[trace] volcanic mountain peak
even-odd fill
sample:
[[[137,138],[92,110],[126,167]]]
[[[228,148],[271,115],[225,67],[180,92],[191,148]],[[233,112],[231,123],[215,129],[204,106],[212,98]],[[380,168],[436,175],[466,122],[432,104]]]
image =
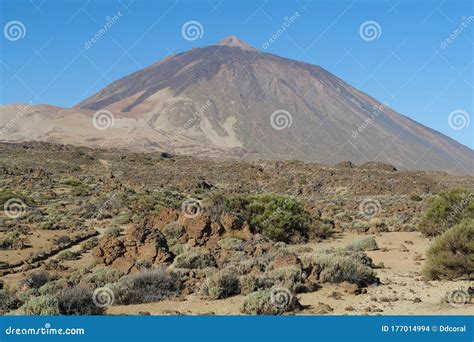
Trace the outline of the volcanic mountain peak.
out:
[[[223,46],[238,47],[243,50],[252,51],[259,51],[237,37],[232,35],[223,39],[216,44],[218,46]]]
[[[123,77],[70,109],[56,110],[44,106],[31,108],[18,120],[18,108],[10,106],[0,107],[0,129],[9,131],[8,138],[4,133],[0,138],[15,141],[36,140],[133,149],[160,150],[204,156],[226,156],[281,159],[297,159],[331,164],[349,160],[356,163],[375,161],[389,163],[401,169],[431,169],[466,174],[474,174],[474,151],[437,132],[415,122],[353,87],[321,67],[259,51],[233,35],[215,45],[194,49],[171,56],[146,68]],[[109,113],[110,129],[93,129],[93,115]]]

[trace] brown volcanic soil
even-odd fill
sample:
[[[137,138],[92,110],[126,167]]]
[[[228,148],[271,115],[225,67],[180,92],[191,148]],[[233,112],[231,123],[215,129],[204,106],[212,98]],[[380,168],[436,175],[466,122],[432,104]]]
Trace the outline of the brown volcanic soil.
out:
[[[465,314],[471,306],[453,307],[440,303],[446,292],[469,285],[464,281],[422,281],[420,273],[429,241],[415,230],[420,214],[426,207],[426,199],[440,190],[455,187],[474,189],[474,178],[449,175],[442,173],[396,171],[389,165],[374,163],[358,166],[347,163],[332,166],[292,161],[243,161],[206,159],[155,153],[135,153],[41,143],[0,144],[0,191],[9,190],[29,199],[25,217],[22,221],[9,219],[4,212],[0,212],[0,238],[17,231],[27,244],[23,249],[0,250],[2,282],[14,288],[33,270],[46,270],[59,278],[81,277],[92,270],[109,266],[98,263],[92,252],[80,249],[80,242],[92,240],[95,233],[102,237],[106,227],[114,224],[124,230],[120,237],[138,248],[138,257],[150,251],[148,242],[160,241],[159,235],[142,235],[144,226],[141,215],[145,212],[140,201],[120,202],[119,198],[128,194],[146,195],[158,191],[165,194],[165,205],[177,209],[187,196],[203,200],[215,194],[258,193],[273,192],[291,195],[300,200],[311,213],[332,220],[334,235],[331,239],[288,246],[300,256],[307,252],[303,247],[318,251],[333,247],[343,247],[352,241],[367,236],[375,237],[380,250],[367,252],[376,266],[383,262],[384,267],[375,269],[382,285],[367,288],[367,292],[358,295],[345,293],[341,285],[325,284],[315,292],[297,294],[301,303],[307,307],[299,314]],[[165,300],[157,303],[109,307],[107,312],[113,314],[137,314],[141,311],[156,314],[167,314],[169,310],[177,310],[182,314],[237,314],[243,297],[239,295],[221,300],[210,300],[194,293],[185,295],[178,300]],[[363,200],[375,201],[379,207],[377,215],[371,219],[362,215],[359,206]],[[77,253],[76,260],[58,261],[58,253],[66,250]],[[108,216],[97,216],[98,209],[109,201],[115,205],[107,206]],[[188,230],[196,228],[196,235],[201,227],[184,220]],[[213,241],[207,241],[205,248],[214,249]],[[135,256],[136,251],[128,247],[126,254]],[[80,182],[80,186],[71,185],[71,177]],[[235,224],[232,218],[226,218],[228,223]],[[59,225],[52,231],[51,222]],[[129,220],[121,220],[126,215],[131,216]],[[416,194],[422,200],[413,200]]]

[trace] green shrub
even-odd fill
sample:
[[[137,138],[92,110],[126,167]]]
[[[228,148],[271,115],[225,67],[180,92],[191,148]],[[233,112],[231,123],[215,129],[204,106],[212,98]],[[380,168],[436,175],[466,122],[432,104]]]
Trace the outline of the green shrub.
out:
[[[262,287],[261,284],[260,278],[252,274],[248,274],[246,275],[240,276],[239,280],[241,293],[245,295],[257,291],[258,289]]]
[[[293,292],[299,292],[305,289],[305,277],[301,269],[293,266],[287,267],[281,267],[268,272],[264,274],[262,281],[262,285],[266,288],[274,286],[282,287],[288,289]]]
[[[108,227],[104,232],[104,237],[117,237],[121,235],[122,230],[120,227],[116,226],[110,226],[112,227]]]
[[[372,261],[367,255],[362,252],[347,250],[328,250],[303,257],[303,264],[307,264],[311,269],[312,274],[321,282],[340,283],[345,281],[356,284],[360,286],[365,286],[380,283],[372,267]]]
[[[216,267],[217,265],[216,261],[212,254],[208,251],[203,249],[194,248],[184,252],[176,257],[173,262],[172,266],[176,268],[197,269],[201,269],[211,267]]]
[[[227,205],[233,210],[239,211],[255,230],[276,241],[296,242],[307,237],[309,227],[312,223],[311,217],[305,210],[302,204],[295,199],[289,196],[276,194],[262,194],[245,197],[234,197],[229,200]]]
[[[26,245],[26,240],[22,237],[20,233],[16,231],[11,231],[13,232],[9,232],[2,238],[0,238],[0,249],[22,249],[27,246]]]
[[[349,250],[362,251],[371,251],[376,250],[378,249],[378,245],[374,238],[372,237],[368,237],[363,239],[355,241],[350,244],[345,248]]]
[[[77,286],[76,287],[64,289],[59,292],[56,297],[57,299],[59,311],[61,315],[99,315],[104,313],[104,308],[96,305],[93,300],[93,291],[90,289]]]
[[[219,247],[223,248],[222,249],[231,251],[232,250],[238,250],[243,246],[244,242],[243,240],[236,238],[232,237],[229,237],[221,239],[218,242]]]
[[[237,272],[234,268],[228,268],[217,272],[213,274],[207,278],[206,283],[207,294],[213,299],[220,299],[229,297],[240,293],[240,285]]]
[[[474,279],[474,219],[465,220],[445,232],[434,240],[427,253],[427,261],[424,270],[424,274],[430,278],[435,279],[454,279],[462,277],[469,279]]]
[[[97,237],[94,237],[92,238],[82,242],[80,246],[82,251],[87,251],[92,249],[98,245],[99,241]]]
[[[95,272],[86,275],[80,282],[84,284],[91,285],[95,288],[99,287],[103,287],[107,284],[113,283],[117,281],[124,276],[124,273],[116,269],[112,268],[104,268],[93,271]]]
[[[79,254],[70,250],[65,250],[61,252],[60,252],[57,257],[56,260],[61,261],[71,260],[75,260],[78,259],[79,255]]]
[[[428,200],[429,206],[418,226],[418,228],[425,236],[436,236],[441,234],[464,219],[474,219],[474,193],[463,189],[453,189],[449,191],[440,192],[437,196],[433,197]]]
[[[0,190],[0,206],[3,207],[6,202],[11,199],[18,199],[22,201],[27,205],[31,205],[35,203],[34,202],[30,197],[22,195],[23,194],[16,193],[10,190]]]
[[[262,290],[248,294],[244,299],[240,309],[243,314],[254,315],[279,315],[289,311],[293,311],[299,309],[300,305],[296,297],[287,290],[279,288],[268,289]]]
[[[22,303],[20,299],[16,296],[15,292],[8,288],[3,288],[1,289],[0,290],[0,313],[2,312],[6,312],[17,309]]]
[[[37,271],[35,272],[31,272],[27,277],[24,282],[26,284],[31,288],[39,288],[51,280],[51,276],[46,272],[42,271]]]
[[[171,222],[164,227],[163,232],[168,244],[171,245],[177,244],[179,240],[186,232],[185,228],[181,223],[177,222]]]
[[[74,187],[71,192],[72,195],[82,197],[87,196],[91,194],[91,190],[88,186],[84,185],[80,185]]]
[[[115,292],[117,301],[122,304],[136,304],[154,302],[177,296],[180,292],[182,288],[182,283],[176,274],[169,272],[164,268],[157,268],[155,269],[145,270],[123,278],[119,281]]]
[[[31,315],[35,316],[44,315],[59,315],[60,313],[58,301],[54,296],[48,295],[44,295],[42,296],[34,297],[30,297],[15,313],[19,315]]]
[[[67,178],[67,179],[63,181],[63,184],[75,187],[83,185],[83,183],[79,180],[75,178],[71,177],[72,178]]]
[[[413,201],[422,201],[422,199],[419,195],[415,193],[411,193],[409,196],[409,198]]]

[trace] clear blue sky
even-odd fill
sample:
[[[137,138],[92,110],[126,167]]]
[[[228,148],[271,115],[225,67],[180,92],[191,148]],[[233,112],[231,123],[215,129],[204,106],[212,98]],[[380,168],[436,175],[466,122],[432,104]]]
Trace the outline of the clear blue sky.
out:
[[[347,1],[274,1],[229,1],[225,0],[181,1],[122,0],[118,1],[1,0],[0,21],[2,32],[9,21],[19,21],[24,25],[26,33],[22,39],[7,40],[4,32],[0,39],[0,103],[45,103],[69,107],[98,91],[112,81],[157,61],[172,53],[212,44],[229,35],[235,35],[259,49],[284,24],[284,18],[299,13],[297,19],[267,48],[268,52],[322,66],[355,87],[388,104],[401,113],[423,124],[441,132],[470,147],[474,148],[473,85],[473,41],[474,11],[472,1],[417,1],[413,0]],[[184,39],[181,32],[183,24],[191,20],[198,21],[204,29],[202,38],[191,41]],[[448,124],[448,115],[455,110],[464,110],[471,124],[457,131]],[[359,28],[365,21],[375,21],[380,27],[380,37],[367,41],[361,38]],[[108,17],[112,17],[120,11],[121,17],[87,50],[84,46],[105,24]],[[453,33],[455,38],[442,49],[441,45]]]

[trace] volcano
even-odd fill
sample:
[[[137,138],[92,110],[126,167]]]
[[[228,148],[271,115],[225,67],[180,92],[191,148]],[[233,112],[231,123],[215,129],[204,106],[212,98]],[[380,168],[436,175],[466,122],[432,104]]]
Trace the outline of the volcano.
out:
[[[474,151],[446,136],[420,124],[396,112],[387,105],[356,89],[321,67],[281,57],[256,49],[233,35],[216,44],[169,56],[154,64],[115,81],[100,91],[71,108],[48,106],[9,105],[0,107],[1,140],[6,141],[34,140],[113,148],[166,151],[207,157],[293,159],[330,164],[346,161],[361,163],[372,161],[388,163],[401,169],[438,170],[461,174],[474,174]],[[20,116],[18,108],[24,108]]]

